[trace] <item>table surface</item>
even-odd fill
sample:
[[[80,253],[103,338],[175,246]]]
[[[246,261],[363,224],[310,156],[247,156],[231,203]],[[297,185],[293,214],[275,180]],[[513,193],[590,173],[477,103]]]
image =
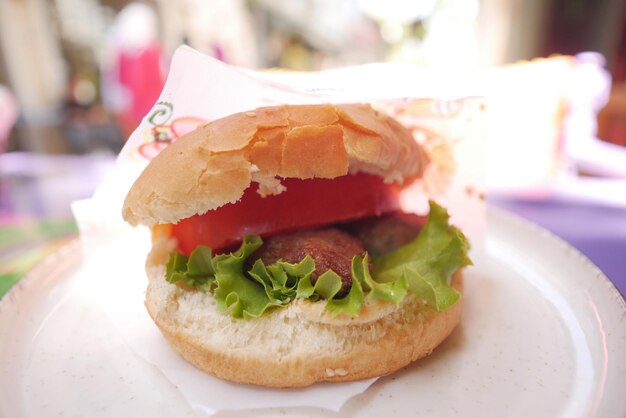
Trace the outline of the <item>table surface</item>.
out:
[[[44,258],[77,237],[78,232],[70,207],[72,201],[89,197],[114,164],[114,155],[62,156],[49,156],[26,153],[0,153],[0,297],[33,267]]]
[[[490,204],[505,209],[545,228],[566,241],[586,256],[607,275],[622,295],[626,295],[626,207],[618,207],[597,202],[578,201],[556,196],[547,196],[539,198],[499,195],[489,197]]]
[[[77,231],[70,209],[70,204],[73,200],[89,197],[113,165],[115,157],[106,155],[74,156],[46,156],[18,153],[0,155],[0,297],[32,267],[44,257],[76,237]],[[626,182],[593,180],[568,185],[566,194],[560,188],[552,188],[520,192],[490,193],[488,198],[489,204],[508,210],[555,233],[583,253],[605,273],[622,294],[626,294]]]

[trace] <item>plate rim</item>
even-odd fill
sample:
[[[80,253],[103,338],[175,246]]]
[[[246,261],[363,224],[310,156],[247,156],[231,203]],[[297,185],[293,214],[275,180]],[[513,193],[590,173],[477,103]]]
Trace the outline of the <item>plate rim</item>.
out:
[[[622,294],[615,284],[591,259],[570,243],[550,230],[538,224],[528,220],[517,214],[507,210],[491,205],[487,205],[487,229],[489,229],[490,217],[496,218],[497,220],[507,222],[513,224],[517,227],[531,231],[541,235],[547,240],[567,251],[591,273],[598,279],[603,281],[602,285],[614,296],[619,305],[622,309],[626,309],[626,296]]]

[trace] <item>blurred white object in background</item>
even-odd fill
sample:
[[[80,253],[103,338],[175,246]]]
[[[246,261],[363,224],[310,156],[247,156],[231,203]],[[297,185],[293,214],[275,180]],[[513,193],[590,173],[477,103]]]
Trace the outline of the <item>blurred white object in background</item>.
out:
[[[152,7],[142,3],[134,2],[125,6],[116,17],[112,29],[114,31],[118,44],[127,50],[140,50],[151,44],[159,39],[158,26],[158,17],[156,12]]]
[[[18,116],[18,108],[16,100],[11,92],[4,86],[0,85],[0,153],[4,152],[6,148],[6,144],[11,130]]]
[[[538,186],[554,180],[563,169],[561,150],[563,120],[567,110],[566,92],[569,75],[576,67],[575,58],[567,56],[558,56],[545,59],[519,62],[515,64],[491,68],[480,72],[477,82],[487,99],[488,119],[489,119],[487,183],[488,188],[502,190]]]
[[[182,43],[186,43],[204,53],[234,65],[250,68],[256,67],[259,61],[257,47],[260,42],[255,36],[253,29],[253,21],[246,4],[243,0],[181,0],[177,1],[163,0],[157,0],[156,4],[161,18],[161,38],[164,43],[165,50],[172,51]]]
[[[132,100],[131,93],[121,81],[120,57],[121,53],[132,54],[137,54],[151,45],[158,42],[158,18],[153,8],[145,4],[137,3],[129,3],[117,15],[113,23],[108,29],[106,36],[106,43],[102,84],[102,99],[107,107],[117,113],[127,112]]]
[[[118,13],[107,37],[107,51],[102,80],[103,86],[102,91],[103,101],[107,107],[116,113],[124,136],[128,136],[154,104],[162,88],[164,81],[165,67],[158,27],[158,16],[154,8],[146,4],[134,2],[128,4]]]
[[[47,128],[58,122],[58,108],[62,102],[67,88],[61,42],[55,32],[55,26],[51,24],[48,6],[50,2],[42,0],[30,0],[28,1],[0,1],[0,51],[2,64],[7,83],[19,101],[21,118],[24,122],[19,137],[23,148],[39,151],[58,148],[60,137]]]
[[[436,7],[437,0],[426,0],[415,2],[409,2],[402,0],[388,0],[384,2],[376,0],[356,0],[359,6],[370,17],[384,21],[388,20],[402,22],[410,22],[428,17],[432,14]]]
[[[575,170],[591,175],[605,177],[626,178],[626,148],[618,145],[612,144],[597,138],[597,114],[607,103],[609,98],[611,85],[611,76],[605,68],[605,58],[599,53],[587,52],[576,55],[577,66],[570,75],[567,84],[568,113],[564,121],[565,156],[569,158]]]
[[[486,99],[488,112],[487,187],[493,191],[519,190],[544,187],[549,184],[577,177],[581,174],[605,177],[626,178],[626,148],[605,142],[597,138],[597,114],[607,104],[612,80],[606,70],[603,56],[597,53],[582,53],[576,56],[556,56],[495,67],[478,72],[476,84]]]
[[[375,0],[358,0],[357,4],[364,13],[379,24],[381,37],[390,45],[389,50],[385,57],[386,61],[423,64],[436,69],[446,69],[453,67],[472,69],[476,66],[478,58],[477,25],[480,5],[478,0],[446,0],[442,1],[428,0],[414,2],[399,0],[388,0],[383,2]]]

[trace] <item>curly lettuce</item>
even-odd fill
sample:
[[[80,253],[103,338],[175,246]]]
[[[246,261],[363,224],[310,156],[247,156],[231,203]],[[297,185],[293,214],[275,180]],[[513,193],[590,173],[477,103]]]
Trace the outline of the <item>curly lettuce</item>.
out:
[[[469,244],[466,238],[459,229],[448,224],[449,216],[444,208],[431,201],[428,221],[415,240],[396,250],[373,259],[374,270],[373,274],[377,281],[383,283],[394,283],[402,279],[406,280],[409,291],[421,297],[438,310],[446,309],[456,303],[460,296],[456,290],[450,285],[450,277],[457,269],[473,264],[468,256]]]
[[[468,256],[469,245],[466,238],[456,227],[449,225],[449,216],[446,210],[434,202],[430,202],[430,212],[427,222],[415,240],[395,250],[372,259],[373,271],[369,271],[369,255],[354,255],[351,265],[352,287],[346,296],[339,296],[341,277],[331,270],[323,272],[313,284],[311,277],[315,269],[315,261],[308,255],[298,263],[276,262],[266,266],[259,258],[250,268],[246,260],[264,243],[259,236],[246,236],[238,250],[228,254],[213,255],[211,249],[205,246],[199,246],[188,256],[178,253],[172,253],[166,267],[166,279],[172,283],[182,281],[193,288],[213,294],[220,309],[239,319],[258,317],[270,309],[287,305],[297,298],[313,301],[324,299],[329,313],[334,316],[341,314],[357,316],[366,300],[382,300],[399,305],[408,293],[414,293],[438,311],[449,308],[457,302],[459,294],[450,284],[450,277],[457,269],[472,264]]]

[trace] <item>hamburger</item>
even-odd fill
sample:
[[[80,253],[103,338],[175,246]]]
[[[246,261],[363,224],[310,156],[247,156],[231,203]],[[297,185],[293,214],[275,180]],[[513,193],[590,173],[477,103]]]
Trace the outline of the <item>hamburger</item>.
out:
[[[149,280],[145,301],[146,309],[172,348],[195,367],[225,380],[274,387],[302,387],[321,381],[350,381],[385,375],[431,353],[460,322],[462,299],[461,269],[470,264],[467,240],[456,227],[449,225],[447,211],[431,200],[428,217],[402,212],[398,198],[402,189],[420,178],[429,164],[428,156],[403,125],[365,104],[269,106],[233,115],[205,124],[168,146],[147,166],[130,189],[123,206],[123,217],[131,225],[150,225],[154,244],[145,264]]]

